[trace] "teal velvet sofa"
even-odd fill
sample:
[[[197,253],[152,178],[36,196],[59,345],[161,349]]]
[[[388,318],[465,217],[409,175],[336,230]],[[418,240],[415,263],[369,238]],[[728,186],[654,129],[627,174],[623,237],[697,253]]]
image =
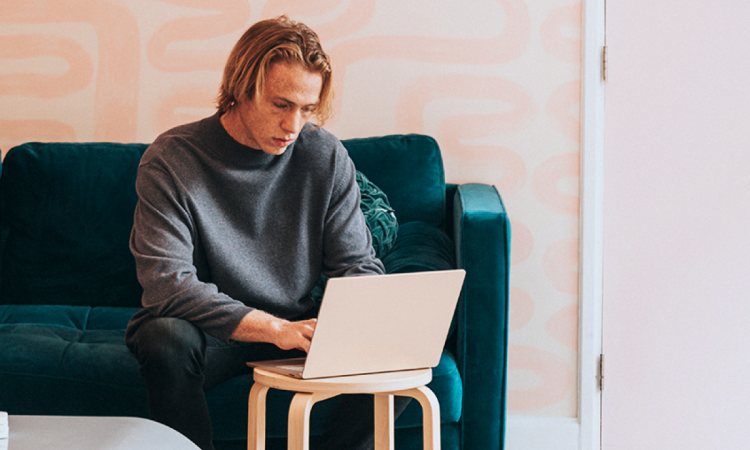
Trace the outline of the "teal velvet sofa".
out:
[[[148,416],[144,386],[136,359],[127,350],[123,337],[127,320],[139,308],[141,291],[127,244],[137,199],[134,186],[138,162],[148,144],[82,143],[29,143],[12,148],[3,159],[0,188],[0,411],[25,415]],[[430,385],[440,401],[442,448],[471,450],[503,448],[505,421],[510,228],[506,211],[496,188],[483,184],[446,185],[440,149],[432,138],[419,135],[396,135],[343,141],[359,171],[385,192],[399,222],[396,242],[382,259],[389,273],[456,268],[466,269],[465,284],[444,353]],[[253,377],[245,374],[207,391],[218,449],[246,448],[247,400]],[[268,449],[285,448],[286,419],[290,394],[272,390],[268,400]],[[396,423],[396,447],[401,450],[421,448],[421,409],[413,401]],[[317,404],[312,413],[312,435],[319,435],[336,399]]]

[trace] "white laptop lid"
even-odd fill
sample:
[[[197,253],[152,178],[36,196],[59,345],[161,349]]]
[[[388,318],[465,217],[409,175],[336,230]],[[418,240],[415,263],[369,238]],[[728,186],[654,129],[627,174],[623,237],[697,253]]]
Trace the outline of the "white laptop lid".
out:
[[[456,270],[335,278],[328,280],[310,350],[306,360],[302,378],[315,378],[425,368],[438,365],[463,283],[465,270]]]

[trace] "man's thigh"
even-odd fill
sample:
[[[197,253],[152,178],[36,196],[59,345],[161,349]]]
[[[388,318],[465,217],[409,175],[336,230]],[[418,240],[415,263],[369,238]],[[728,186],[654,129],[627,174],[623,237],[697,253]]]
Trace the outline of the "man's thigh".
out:
[[[228,342],[206,335],[205,376],[204,389],[209,389],[222,382],[239,375],[251,373],[253,369],[247,366],[246,362],[304,357],[305,353],[298,350],[283,350],[272,344],[264,343],[248,343],[232,341]]]

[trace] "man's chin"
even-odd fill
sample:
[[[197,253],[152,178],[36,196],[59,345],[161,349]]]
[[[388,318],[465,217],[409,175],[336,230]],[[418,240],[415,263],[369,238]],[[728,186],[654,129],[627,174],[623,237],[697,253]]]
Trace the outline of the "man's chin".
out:
[[[263,148],[264,153],[275,155],[278,156],[283,154],[287,149],[295,140],[282,141],[277,139],[272,139],[270,143]]]
[[[263,152],[267,154],[276,156],[280,156],[285,153],[286,149],[287,150],[288,146],[282,147],[268,146],[270,147],[262,148]]]

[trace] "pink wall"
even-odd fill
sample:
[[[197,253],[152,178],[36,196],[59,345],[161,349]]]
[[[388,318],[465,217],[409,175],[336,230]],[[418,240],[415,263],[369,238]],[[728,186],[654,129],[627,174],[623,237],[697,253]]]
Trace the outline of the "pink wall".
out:
[[[513,226],[508,407],[513,415],[575,417],[577,412],[578,276],[581,0],[301,0],[0,0],[0,150],[28,141],[83,141],[102,140],[148,142],[170,127],[210,115],[226,55],[244,30],[258,20],[284,13],[316,29],[333,60],[336,116],[325,127],[343,139],[397,133],[425,133],[437,138],[442,150],[448,182],[484,182],[497,186],[510,213]]]
[[[606,91],[604,314],[605,389],[603,393],[603,448],[607,450],[628,449],[746,449],[750,444],[750,65],[748,58],[750,4],[745,0],[723,0],[712,2],[673,0],[608,0],[607,29],[610,70]]]

